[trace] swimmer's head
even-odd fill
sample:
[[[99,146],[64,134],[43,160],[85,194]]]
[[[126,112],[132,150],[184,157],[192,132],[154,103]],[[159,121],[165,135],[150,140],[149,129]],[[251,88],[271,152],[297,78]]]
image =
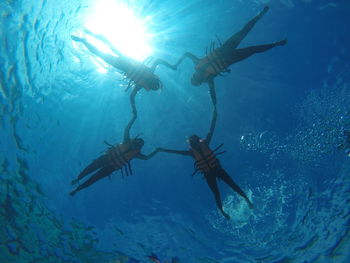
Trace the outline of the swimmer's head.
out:
[[[158,77],[155,77],[151,79],[150,84],[150,88],[153,90],[158,90],[162,88],[162,83]]]
[[[199,146],[200,141],[200,137],[196,135],[192,135],[187,139],[187,143],[193,148],[198,148]]]
[[[135,86],[138,86],[143,88],[147,90],[147,91],[154,90],[158,90],[162,88],[162,83],[158,76],[153,73],[151,69],[144,66],[142,66],[142,68],[137,71],[133,77],[132,80]]]

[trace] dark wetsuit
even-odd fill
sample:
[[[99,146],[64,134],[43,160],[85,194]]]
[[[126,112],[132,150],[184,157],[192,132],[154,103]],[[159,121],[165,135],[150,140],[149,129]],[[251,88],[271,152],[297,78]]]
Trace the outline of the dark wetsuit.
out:
[[[217,206],[224,216],[229,220],[229,215],[223,211],[222,203],[219,190],[217,184],[217,180],[220,179],[224,181],[228,185],[236,192],[244,198],[248,203],[251,208],[252,205],[248,198],[241,188],[236,184],[228,174],[221,166],[220,162],[217,159],[217,162],[213,168],[211,168],[205,172],[201,171],[205,178],[209,187],[213,193],[216,201]],[[204,141],[208,145],[209,145],[215,128],[217,116],[216,109],[214,108],[211,125],[210,130],[207,136]],[[193,150],[186,150],[182,151],[178,150],[173,150],[161,148],[160,147],[159,151],[178,154],[183,155],[190,156],[196,159],[195,154]],[[216,158],[215,153],[213,153],[214,158]]]

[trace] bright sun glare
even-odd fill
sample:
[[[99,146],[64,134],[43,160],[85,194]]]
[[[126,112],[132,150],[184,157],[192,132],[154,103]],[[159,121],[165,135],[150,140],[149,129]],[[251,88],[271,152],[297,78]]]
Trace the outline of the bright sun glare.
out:
[[[147,25],[149,21],[149,18],[142,19],[137,16],[131,7],[128,6],[125,2],[118,0],[97,0],[91,10],[93,10],[89,16],[84,26],[93,33],[102,35],[108,39],[113,45],[117,49],[123,54],[125,55],[141,61],[152,55],[152,49],[150,43],[151,35],[148,31]],[[94,42],[100,49],[106,52],[104,47],[99,45]]]

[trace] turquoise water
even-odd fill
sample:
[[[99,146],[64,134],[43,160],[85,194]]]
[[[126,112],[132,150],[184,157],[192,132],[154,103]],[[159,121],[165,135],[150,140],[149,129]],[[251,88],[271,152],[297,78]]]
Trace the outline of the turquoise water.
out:
[[[45,262],[102,262],[113,263],[150,262],[146,255],[157,254],[162,262],[177,256],[179,262],[262,263],[350,263],[349,216],[350,160],[346,153],[337,146],[344,142],[343,130],[350,129],[349,107],[350,103],[349,35],[348,30],[350,7],[349,1],[291,1],[238,1],[174,1],[126,1],[142,17],[151,17],[150,29],[153,35],[153,57],[159,57],[173,63],[187,50],[202,57],[211,41],[226,39],[269,4],[270,10],[258,23],[242,43],[241,47],[272,42],[288,37],[288,44],[251,57],[230,67],[231,73],[216,79],[219,118],[212,142],[213,147],[222,143],[226,153],[220,156],[221,164],[253,201],[255,208],[250,211],[244,201],[223,184],[219,184],[225,209],[233,218],[227,222],[217,210],[212,194],[201,175],[192,176],[193,162],[185,157],[160,153],[148,161],[132,160],[134,175],[124,178],[117,172],[70,198],[71,182],[82,169],[106,149],[105,140],[115,144],[122,139],[124,128],[130,118],[129,92],[123,92],[128,83],[110,66],[105,73],[99,72],[90,51],[74,45],[70,34],[84,30],[84,22],[94,3],[90,1],[20,1],[0,0],[1,29],[0,60],[0,223],[0,263]],[[186,150],[186,137],[194,133],[205,137],[210,125],[211,104],[206,86],[194,87],[189,82],[194,66],[186,60],[176,72],[160,66],[156,71],[165,86],[161,91],[141,91],[136,100],[139,116],[132,130],[134,136],[140,133],[145,140],[144,152],[148,153],[158,146]],[[115,27],[129,27],[124,23]]]

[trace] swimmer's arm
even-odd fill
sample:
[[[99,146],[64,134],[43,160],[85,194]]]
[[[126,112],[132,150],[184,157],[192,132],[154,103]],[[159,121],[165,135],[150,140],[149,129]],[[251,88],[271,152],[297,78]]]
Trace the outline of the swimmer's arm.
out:
[[[208,145],[210,144],[215,128],[216,125],[217,115],[216,107],[215,106],[212,113],[212,117],[211,124],[209,132],[206,137],[206,139],[205,139]]]
[[[159,148],[155,149],[154,151],[147,155],[145,155],[141,153],[140,153],[134,157],[142,160],[147,160],[151,158],[156,154],[159,152]]]
[[[157,66],[160,65],[160,64],[172,69],[175,70],[177,69],[177,65],[178,64],[172,65],[166,61],[161,59],[156,59],[151,68],[151,71],[154,72]]]
[[[192,153],[189,151],[173,150],[161,148],[158,148],[159,151],[162,152],[172,153],[181,155],[192,156]]]
[[[132,109],[132,114],[133,118],[137,119],[137,110],[135,104],[135,98],[137,94],[137,93],[143,88],[139,86],[135,86],[132,91],[130,95],[130,102]]]
[[[191,59],[194,64],[199,64],[197,63],[201,60],[193,54],[189,52],[184,53],[183,55],[178,61],[175,65],[175,67],[176,69],[178,65],[186,58],[187,58]]]
[[[137,117],[138,116],[134,115],[133,116],[125,128],[124,132],[123,143],[128,143],[130,140],[130,130],[135,121]]]
[[[214,110],[216,110],[216,93],[214,81],[215,80],[211,79],[208,82],[209,89],[209,93],[214,107]]]
[[[198,57],[193,54],[189,52],[186,52],[183,56],[184,58],[189,57],[187,58],[191,59],[194,64],[197,64],[200,60]]]

